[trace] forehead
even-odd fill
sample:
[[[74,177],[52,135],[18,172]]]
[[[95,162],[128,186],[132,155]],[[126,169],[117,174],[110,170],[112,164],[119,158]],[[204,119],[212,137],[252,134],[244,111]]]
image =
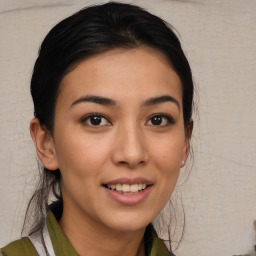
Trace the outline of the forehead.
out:
[[[163,94],[170,94],[178,100],[182,104],[181,100],[182,96],[182,89],[180,79],[165,56],[160,52],[150,48],[143,47],[132,49],[117,49],[109,51],[84,59],[73,68],[63,79],[61,83],[59,97],[71,101],[86,94],[91,94],[114,98],[119,101],[144,99],[150,97]]]

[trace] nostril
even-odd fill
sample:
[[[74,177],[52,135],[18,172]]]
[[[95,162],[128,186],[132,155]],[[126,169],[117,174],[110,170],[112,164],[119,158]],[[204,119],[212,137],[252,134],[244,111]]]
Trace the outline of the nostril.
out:
[[[130,168],[130,166],[129,162],[125,161],[119,161],[115,164],[117,165],[124,168]]]
[[[139,166],[141,166],[147,163],[145,162],[147,161],[142,161],[144,160],[136,162],[134,161],[135,162],[129,161],[131,162],[127,161],[119,161],[118,164],[120,166],[125,166],[131,168],[135,168]]]

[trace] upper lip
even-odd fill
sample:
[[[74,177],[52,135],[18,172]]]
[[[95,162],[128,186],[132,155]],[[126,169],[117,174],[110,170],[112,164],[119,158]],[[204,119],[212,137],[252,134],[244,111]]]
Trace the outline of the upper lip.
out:
[[[137,184],[142,184],[151,185],[154,183],[145,178],[141,177],[136,177],[138,178],[120,178],[106,182],[106,183],[103,184],[107,185],[124,184],[130,184],[128,185]]]

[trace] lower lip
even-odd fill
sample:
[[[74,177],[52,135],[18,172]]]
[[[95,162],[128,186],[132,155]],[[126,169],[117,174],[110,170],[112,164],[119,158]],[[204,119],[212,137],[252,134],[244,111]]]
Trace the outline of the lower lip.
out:
[[[115,190],[112,190],[105,187],[103,187],[107,193],[110,197],[112,199],[120,204],[130,206],[135,205],[140,203],[146,199],[150,193],[152,186],[148,186],[148,187],[141,191],[135,194],[124,194],[120,193]]]

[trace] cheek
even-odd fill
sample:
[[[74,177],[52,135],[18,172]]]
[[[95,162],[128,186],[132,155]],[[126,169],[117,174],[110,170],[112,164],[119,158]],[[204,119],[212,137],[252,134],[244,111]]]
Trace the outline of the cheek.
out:
[[[158,202],[162,202],[164,206],[167,201],[170,197],[176,185],[179,176],[180,170],[181,161],[183,156],[184,146],[185,148],[184,136],[171,136],[162,140],[158,140],[158,143],[154,143],[155,147],[152,147],[151,156],[157,171],[156,176],[157,174],[158,180],[157,178],[160,192],[159,195]]]
[[[151,158],[154,162],[156,178],[156,184],[155,188],[157,192],[153,207],[160,212],[164,207],[171,196],[176,185],[179,176],[180,170],[180,164],[182,153],[182,147],[183,143],[179,140],[174,140],[174,138],[171,140],[158,141],[162,142],[152,147]]]
[[[109,147],[109,142],[99,136],[85,136],[85,134],[78,134],[80,133],[73,134],[70,136],[62,136],[68,139],[60,139],[56,144],[56,152],[60,169],[65,176],[65,172],[72,172],[73,176],[75,174],[79,176],[87,176],[91,174],[94,175],[101,170],[105,162],[108,155]]]
[[[180,165],[183,155],[184,147],[185,147],[183,139],[177,139],[177,137],[173,137],[175,138],[170,138],[160,141],[159,141],[152,146],[151,155],[157,168],[157,169],[161,171],[167,175],[171,175],[172,172],[176,172],[180,169]]]

